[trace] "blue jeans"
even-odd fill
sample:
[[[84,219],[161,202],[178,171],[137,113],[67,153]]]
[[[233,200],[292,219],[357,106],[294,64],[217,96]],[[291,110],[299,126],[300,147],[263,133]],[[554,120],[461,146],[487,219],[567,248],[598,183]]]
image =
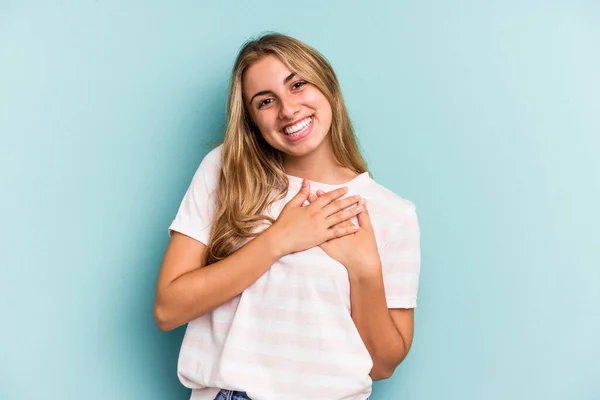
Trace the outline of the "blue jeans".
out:
[[[245,392],[228,390],[223,389],[218,393],[216,398],[214,399],[217,400],[251,400],[247,395]]]
[[[217,400],[251,400],[246,394],[245,392],[226,390],[223,389],[218,393],[216,398],[214,399]]]

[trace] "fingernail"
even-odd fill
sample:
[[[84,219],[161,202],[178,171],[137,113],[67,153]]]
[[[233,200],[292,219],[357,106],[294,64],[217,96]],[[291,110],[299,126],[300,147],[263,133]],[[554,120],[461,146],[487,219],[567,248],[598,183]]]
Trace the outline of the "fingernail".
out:
[[[364,205],[366,204],[366,199],[364,198],[362,198],[360,202],[363,206]]]

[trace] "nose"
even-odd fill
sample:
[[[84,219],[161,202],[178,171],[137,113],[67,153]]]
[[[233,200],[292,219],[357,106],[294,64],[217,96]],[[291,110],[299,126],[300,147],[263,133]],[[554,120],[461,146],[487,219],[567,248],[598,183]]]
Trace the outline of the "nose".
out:
[[[281,98],[280,101],[279,119],[293,119],[295,115],[299,112],[299,104],[291,98]]]

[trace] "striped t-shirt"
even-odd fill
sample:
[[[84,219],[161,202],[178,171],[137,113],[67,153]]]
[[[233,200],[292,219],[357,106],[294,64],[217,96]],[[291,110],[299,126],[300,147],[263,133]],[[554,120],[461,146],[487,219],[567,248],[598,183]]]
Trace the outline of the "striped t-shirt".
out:
[[[252,400],[366,400],[370,394],[372,383],[369,373],[373,363],[351,317],[350,286],[346,268],[317,247],[287,255],[281,258],[243,293],[210,312],[190,322],[187,327],[178,360],[178,376],[183,385],[192,389],[191,400],[213,400],[220,389],[245,391]],[[387,304],[389,308],[415,308],[420,267],[419,230],[414,205],[374,181],[366,172],[343,185],[334,185],[311,182],[311,191],[321,189],[327,192],[342,186],[350,188],[347,196],[357,194],[366,197],[382,263]],[[177,231],[207,244],[215,208],[216,188],[220,172],[222,149],[220,145],[206,155],[195,174],[168,232]],[[301,188],[302,179],[288,175],[290,184],[287,197],[273,204],[268,213],[276,219],[283,207]]]

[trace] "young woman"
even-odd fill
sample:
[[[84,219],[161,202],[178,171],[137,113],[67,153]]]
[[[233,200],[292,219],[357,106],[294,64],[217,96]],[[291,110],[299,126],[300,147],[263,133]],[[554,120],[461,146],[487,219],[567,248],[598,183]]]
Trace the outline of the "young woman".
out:
[[[369,397],[373,380],[389,378],[411,347],[420,264],[419,231],[414,205],[373,181],[360,154],[335,73],[322,55],[302,42],[280,34],[268,34],[244,44],[233,67],[228,102],[228,124],[223,143],[206,155],[194,176],[169,231],[171,236],[158,277],[154,317],[163,331],[188,323],[178,362],[178,377],[184,385],[192,389],[191,399],[314,400],[364,400]]]

